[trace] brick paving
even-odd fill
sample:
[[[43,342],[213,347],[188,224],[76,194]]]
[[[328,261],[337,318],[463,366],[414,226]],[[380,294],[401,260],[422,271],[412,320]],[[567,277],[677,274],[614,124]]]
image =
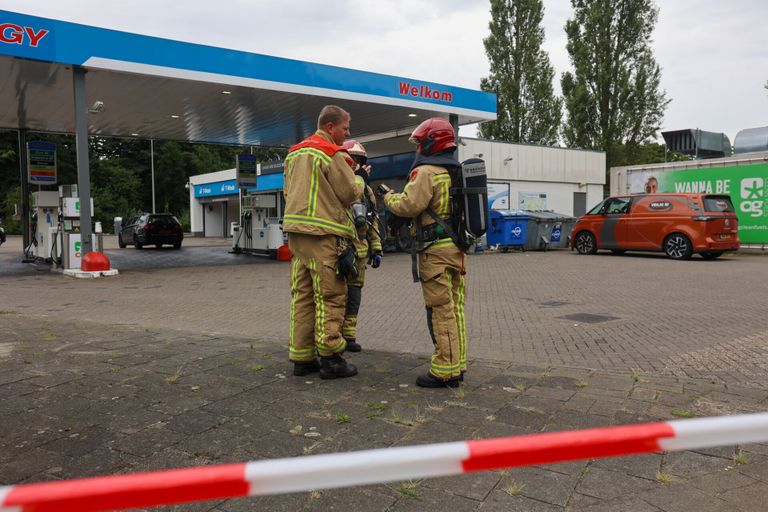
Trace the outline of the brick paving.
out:
[[[632,423],[677,418],[765,411],[768,325],[763,305],[768,258],[757,255],[734,255],[715,261],[674,262],[655,255],[581,257],[563,250],[544,253],[483,254],[469,257],[470,374],[462,391],[415,389],[414,376],[425,370],[430,347],[419,288],[410,282],[408,256],[387,254],[382,269],[369,271],[361,312],[363,353],[350,356],[362,369],[359,377],[337,382],[291,377],[284,346],[287,329],[288,265],[256,258],[240,264],[176,267],[141,269],[141,259],[115,278],[79,281],[40,271],[0,276],[0,484],[6,484],[183,466]],[[421,510],[451,507],[460,510],[602,511],[655,511],[762,510],[768,491],[768,445],[749,445],[524,468],[415,482],[180,506],[178,510]],[[216,246],[182,249],[201,258]],[[143,250],[123,252],[129,260],[145,257]],[[14,259],[0,247],[0,266]]]
[[[658,255],[598,255],[586,257],[565,251],[474,255],[468,258],[467,321],[471,356],[487,359],[586,368],[623,370],[712,379],[719,382],[761,386],[768,371],[768,321],[763,304],[768,292],[768,257],[757,255],[728,256],[716,261],[675,262]],[[224,247],[182,249],[190,263],[204,260],[214,251],[231,266],[127,268],[115,279],[76,282],[43,272],[4,278],[0,309],[24,314],[79,318],[108,323],[123,323],[242,336],[279,342],[286,341],[288,322],[288,265],[253,256],[229,255]],[[409,256],[402,254],[387,255],[382,268],[368,271],[358,332],[361,342],[368,347],[392,352],[426,354],[431,350],[419,285],[411,283]],[[179,252],[170,251],[116,251],[120,256],[172,266]],[[567,319],[571,315],[596,315],[610,319],[596,324]]]

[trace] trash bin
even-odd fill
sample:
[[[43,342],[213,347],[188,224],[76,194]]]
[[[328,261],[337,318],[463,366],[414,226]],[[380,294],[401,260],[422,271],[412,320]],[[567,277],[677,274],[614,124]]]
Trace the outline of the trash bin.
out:
[[[486,240],[489,247],[495,246],[504,249],[523,246],[525,243],[527,232],[528,217],[525,212],[505,210],[490,210],[489,215],[489,225],[486,235]]]
[[[239,227],[239,223],[237,222],[230,222],[230,228],[229,235],[230,237],[234,237],[235,235],[236,229],[237,231]]]
[[[122,217],[114,217],[114,235],[118,235],[122,229],[122,221],[123,221]]]
[[[567,247],[568,239],[577,219],[573,217],[549,211],[526,211],[525,213],[529,218],[527,229],[527,234],[524,246],[524,250],[546,250],[552,248],[563,248]]]

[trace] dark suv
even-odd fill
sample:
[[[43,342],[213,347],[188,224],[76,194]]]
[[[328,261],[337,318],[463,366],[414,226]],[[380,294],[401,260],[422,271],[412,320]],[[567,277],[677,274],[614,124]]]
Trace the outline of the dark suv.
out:
[[[118,236],[118,244],[120,248],[124,248],[129,244],[134,245],[136,249],[141,249],[146,245],[154,245],[158,248],[165,244],[171,245],[176,249],[180,249],[183,238],[183,227],[176,217],[170,214],[154,214],[144,213],[133,217],[123,226]]]

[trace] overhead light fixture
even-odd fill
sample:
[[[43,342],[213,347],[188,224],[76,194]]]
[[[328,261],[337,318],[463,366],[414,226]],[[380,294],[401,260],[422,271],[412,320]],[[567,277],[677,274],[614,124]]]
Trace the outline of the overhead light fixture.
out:
[[[231,93],[231,91],[223,90],[222,89],[221,94],[226,95],[230,95]]]
[[[140,135],[137,133],[131,133],[131,136],[137,137]]]
[[[171,114],[170,117],[174,119],[179,119],[180,117],[180,116],[175,114]]]
[[[98,100],[93,103],[93,104],[88,110],[89,113],[94,114],[102,113],[105,109],[104,102],[99,100]]]
[[[409,113],[408,116],[409,117],[417,117],[417,114],[413,113]]]

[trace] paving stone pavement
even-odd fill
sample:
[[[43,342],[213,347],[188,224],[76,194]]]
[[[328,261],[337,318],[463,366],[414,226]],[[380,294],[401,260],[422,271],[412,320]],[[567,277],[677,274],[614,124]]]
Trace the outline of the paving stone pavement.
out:
[[[653,255],[580,257],[563,250],[544,253],[487,254],[469,257],[468,317],[472,363],[462,390],[424,390],[413,387],[415,376],[426,369],[430,349],[419,288],[409,282],[409,261],[406,255],[387,255],[382,269],[370,271],[364,294],[360,334],[366,351],[349,356],[362,368],[357,378],[334,382],[292,377],[283,346],[287,330],[287,265],[263,259],[231,264],[145,269],[140,262],[112,279],[73,280],[45,272],[0,277],[0,484],[6,484],[310,454],[584,428],[678,418],[764,411],[768,393],[768,319],[763,312],[768,258],[739,254],[716,261],[675,262]],[[752,445],[587,461],[347,489],[166,507],[181,510],[423,510],[452,507],[458,510],[603,511],[762,511],[768,492],[768,445]],[[127,251],[126,257],[144,258],[145,251]]]
[[[293,378],[282,345],[250,338],[4,313],[0,317],[0,432],[0,485],[271,458],[636,423],[699,415],[763,411],[768,391],[684,378],[475,359],[470,366],[466,386],[458,390],[424,390],[413,386],[415,376],[427,369],[426,356],[370,350],[350,356],[362,370],[358,378],[323,382],[315,376]],[[567,463],[424,480],[258,498],[225,500],[161,508],[156,510],[352,510],[375,511],[428,510],[618,511],[762,510],[768,491],[768,443]]]
[[[578,256],[565,250],[545,252],[474,255],[468,258],[467,318],[470,355],[486,359],[703,378],[731,384],[764,385],[768,370],[768,319],[763,308],[768,291],[768,257],[757,255],[733,255],[712,262],[696,258],[680,263],[655,254]],[[160,268],[128,268],[111,280],[72,281],[46,272],[2,277],[0,286],[10,291],[0,295],[0,310],[21,313],[244,336],[284,343],[288,335],[289,265],[258,257],[226,254],[223,247],[187,249],[204,263],[208,251],[219,251],[214,261],[227,257],[239,264]],[[359,337],[364,346],[387,351],[426,354],[431,351],[420,287],[411,282],[409,255],[387,254],[381,269],[369,269],[360,316]],[[175,251],[125,251],[122,257],[140,261],[178,258]]]

